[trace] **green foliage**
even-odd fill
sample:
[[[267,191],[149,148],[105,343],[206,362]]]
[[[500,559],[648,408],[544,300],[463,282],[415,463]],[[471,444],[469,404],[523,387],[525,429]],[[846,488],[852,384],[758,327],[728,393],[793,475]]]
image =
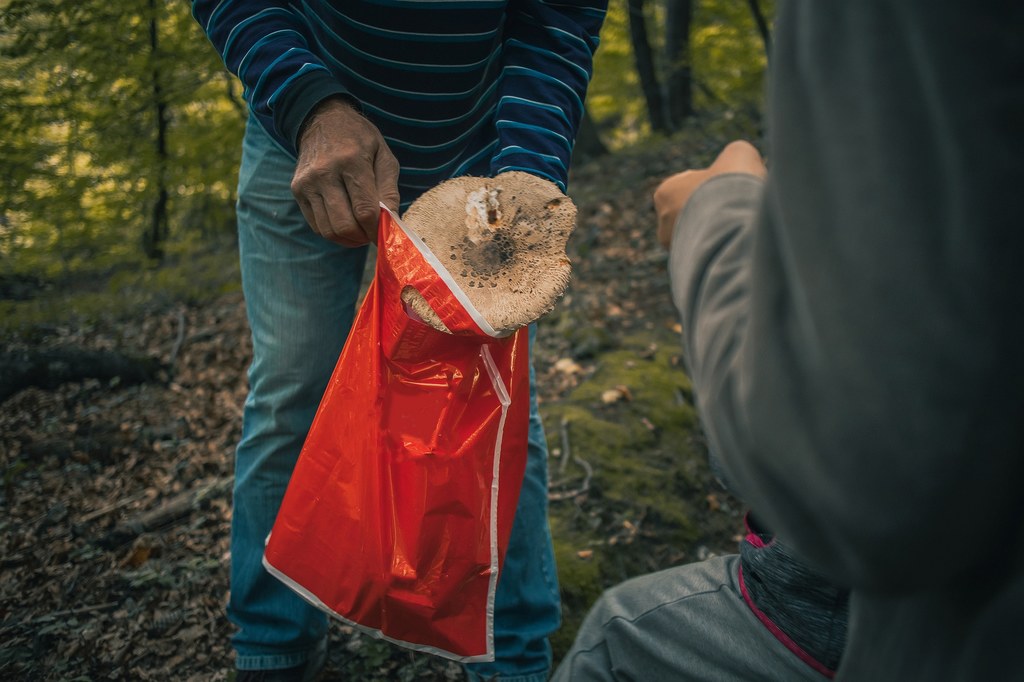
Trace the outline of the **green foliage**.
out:
[[[719,106],[748,115],[759,115],[763,107],[764,77],[767,61],[763,43],[746,2],[704,0],[697,3],[691,35],[691,53],[696,82],[695,98],[698,108],[713,108]],[[774,0],[760,0],[766,16],[773,16]]]
[[[87,324],[100,320],[117,320],[138,314],[140,310],[183,302],[191,305],[203,303],[223,294],[239,290],[240,279],[237,255],[232,241],[220,237],[211,243],[199,244],[197,238],[173,241],[168,248],[168,255],[164,263],[158,264],[148,261],[136,253],[133,258],[126,258],[100,279],[87,274],[71,278],[82,282],[79,286],[49,288],[26,300],[0,300],[0,338],[31,335],[35,328],[44,327],[55,322]]]
[[[160,184],[168,188],[171,234],[220,229],[233,202],[233,187],[244,115],[237,101],[228,96],[231,84],[213,50],[190,15],[189,3],[139,0],[81,0],[72,4],[53,0],[11,0],[3,4],[0,22],[0,124],[5,130],[0,149],[0,276],[30,272],[49,279],[130,264],[139,259],[140,239],[148,224]],[[158,105],[166,110],[167,130],[166,151],[162,156],[156,143]]]
[[[118,291],[117,308],[139,299],[152,300],[155,286],[194,300],[201,287],[184,279],[209,275],[179,268],[161,275],[142,253],[143,236],[151,230],[161,187],[168,193],[169,240],[164,248],[171,266],[188,261],[182,249],[201,248],[232,231],[238,156],[246,114],[237,83],[226,71],[182,0],[0,0],[0,167],[0,300],[8,280],[28,276],[50,288],[35,301],[0,301],[5,330],[67,316],[70,304],[83,319],[103,314],[107,294]],[[756,116],[760,106],[764,51],[746,3],[721,0],[696,0],[691,42],[697,107],[724,115]],[[651,139],[630,42],[626,0],[611,0],[587,104],[606,141],[614,150]],[[647,20],[657,59],[664,71],[665,0],[646,0]],[[166,122],[164,151],[158,143],[159,118]],[[110,286],[81,283],[113,276]],[[761,0],[770,17],[772,0]],[[220,282],[205,287],[217,291]]]
[[[747,3],[733,0],[693,0],[694,8],[690,53],[694,84],[694,100],[698,111],[713,111],[717,115],[759,116],[763,99],[763,79],[767,61],[763,44]],[[594,76],[588,92],[587,107],[600,128],[606,143],[615,150],[638,143],[651,135],[645,104],[635,66],[633,50],[630,39],[626,0],[610,0],[607,18],[601,32],[601,43],[596,55]],[[664,51],[665,17],[664,4],[659,0],[648,0],[645,4],[646,19],[657,62],[663,75],[667,67]],[[774,0],[761,0],[762,9],[769,18],[774,15]]]
[[[620,148],[634,142],[650,130],[647,123],[645,105],[636,71],[632,47],[630,41],[626,0],[610,0],[605,21],[602,28],[600,45],[594,59],[594,74],[588,89],[587,107],[602,131],[605,143],[614,148]]]

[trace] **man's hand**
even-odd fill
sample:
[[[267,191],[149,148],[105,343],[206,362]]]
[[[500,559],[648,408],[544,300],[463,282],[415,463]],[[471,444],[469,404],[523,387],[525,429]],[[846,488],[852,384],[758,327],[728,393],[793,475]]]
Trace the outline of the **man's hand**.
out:
[[[398,210],[399,201],[398,182],[399,164],[389,149],[378,129],[350,104],[339,98],[330,98],[320,103],[311,113],[300,135],[296,170],[290,187],[305,218],[316,232],[325,238],[345,246],[356,247],[376,240],[380,201],[393,210]]]
[[[725,147],[713,163],[707,169],[689,170],[678,173],[664,180],[655,191],[653,198],[658,219],[657,234],[658,241],[665,247],[669,249],[677,217],[693,193],[699,186],[714,176],[727,173],[748,173],[764,179],[767,174],[767,170],[759,153],[752,145],[744,141],[734,141]]]

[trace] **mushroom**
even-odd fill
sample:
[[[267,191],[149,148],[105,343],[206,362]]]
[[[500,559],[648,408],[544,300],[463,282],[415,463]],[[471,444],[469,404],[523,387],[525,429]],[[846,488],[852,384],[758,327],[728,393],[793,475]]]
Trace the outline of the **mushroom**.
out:
[[[551,310],[566,288],[570,278],[570,262],[565,252],[566,243],[575,223],[576,206],[554,183],[524,172],[510,171],[491,178],[464,176],[448,180],[426,192],[412,204],[403,217],[403,222],[421,236],[482,316],[499,333],[509,333],[538,319]],[[402,300],[430,326],[445,332],[449,331],[416,289],[408,286],[402,293]]]

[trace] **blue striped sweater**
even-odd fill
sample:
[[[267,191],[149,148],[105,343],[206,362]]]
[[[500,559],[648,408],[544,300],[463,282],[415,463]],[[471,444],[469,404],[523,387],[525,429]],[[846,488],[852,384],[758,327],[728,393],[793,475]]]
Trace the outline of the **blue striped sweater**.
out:
[[[252,114],[286,151],[295,155],[297,133],[305,117],[318,102],[332,95],[350,96],[379,129],[401,165],[400,187],[403,205],[445,179],[463,174],[492,175],[509,170],[522,170],[550,179],[565,189],[572,147],[608,0],[310,0],[278,3],[252,0],[194,0],[193,13],[229,69],[241,79]]]

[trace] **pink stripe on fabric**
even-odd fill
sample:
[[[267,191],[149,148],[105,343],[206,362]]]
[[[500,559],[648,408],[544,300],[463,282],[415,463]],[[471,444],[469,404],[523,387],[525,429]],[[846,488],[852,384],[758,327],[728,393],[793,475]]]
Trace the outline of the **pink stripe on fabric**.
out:
[[[739,583],[742,595],[749,608],[768,630],[788,649],[804,662],[817,672],[830,679],[834,679],[836,672],[828,668],[805,651],[773,622],[769,617],[758,608],[749,594],[744,581],[742,564],[738,568]]]
[[[749,532],[745,537],[745,541],[751,545],[755,548],[760,549],[767,547],[766,543],[763,540],[759,535],[753,532]]]
[[[744,516],[744,525],[746,532],[745,541],[757,549],[761,549],[773,545],[776,540],[773,534],[770,541],[766,543],[758,532],[751,526],[750,513],[748,510]]]

